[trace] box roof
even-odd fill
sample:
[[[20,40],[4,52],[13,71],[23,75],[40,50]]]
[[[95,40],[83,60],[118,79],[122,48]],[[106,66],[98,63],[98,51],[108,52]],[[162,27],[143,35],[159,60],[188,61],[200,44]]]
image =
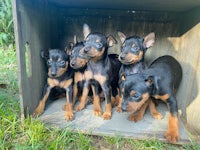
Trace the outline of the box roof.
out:
[[[149,11],[147,10],[154,11],[176,11],[174,12],[181,11],[185,11],[189,10],[198,6],[200,6],[200,1],[196,0],[181,0],[181,3],[180,1],[168,0],[47,0],[51,3],[66,7],[81,8],[86,8],[91,9],[89,8],[102,9],[121,9],[136,10]]]

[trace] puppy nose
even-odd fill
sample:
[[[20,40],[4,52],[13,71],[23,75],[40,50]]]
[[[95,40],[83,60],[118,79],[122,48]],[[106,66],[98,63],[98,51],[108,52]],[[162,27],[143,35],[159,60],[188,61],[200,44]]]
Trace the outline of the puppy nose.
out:
[[[56,76],[56,72],[57,72],[55,68],[52,67],[51,70],[51,76]]]
[[[56,76],[56,72],[51,72],[51,76],[54,76],[52,77]]]
[[[126,55],[125,54],[121,54],[120,57],[121,60],[124,60]]]
[[[85,54],[86,53],[88,52],[90,48],[89,47],[85,47],[84,50]]]
[[[75,65],[75,61],[72,61],[71,64],[71,66],[74,66]]]
[[[122,103],[122,109],[123,111],[127,111],[127,103]]]

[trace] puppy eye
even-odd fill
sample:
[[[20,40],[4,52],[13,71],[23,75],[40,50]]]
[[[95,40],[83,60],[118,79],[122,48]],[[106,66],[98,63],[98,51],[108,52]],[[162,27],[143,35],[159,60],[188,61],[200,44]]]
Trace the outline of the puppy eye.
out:
[[[99,48],[103,47],[103,44],[102,43],[98,43],[96,44],[97,48]]]
[[[51,59],[50,61],[49,59],[47,62],[47,65],[51,65],[52,63]]]
[[[135,46],[131,48],[133,51],[138,51],[139,49],[139,47],[137,46]]]
[[[139,100],[141,96],[141,94],[137,92],[132,96],[135,100]]]
[[[65,61],[63,60],[61,61],[60,62],[59,60],[58,65],[62,66],[65,65]]]
[[[86,42],[87,41],[83,41],[83,45],[85,46]]]
[[[85,47],[88,43],[88,41],[84,41],[83,44]]]
[[[125,47],[125,45],[122,45],[121,47],[121,51],[124,51]]]
[[[139,96],[137,93],[133,95],[133,97],[138,98]]]

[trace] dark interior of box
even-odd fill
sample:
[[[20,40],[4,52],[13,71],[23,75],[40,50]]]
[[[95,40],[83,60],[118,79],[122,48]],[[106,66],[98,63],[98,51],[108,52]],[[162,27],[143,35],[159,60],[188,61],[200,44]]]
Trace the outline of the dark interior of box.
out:
[[[200,2],[183,0],[181,3],[175,3],[172,0],[164,2],[160,2],[159,0],[154,0],[150,2],[148,0],[134,1],[127,0],[107,1],[96,1],[86,0],[79,2],[80,1],[50,0],[45,1],[37,0],[35,1],[31,1],[19,2],[19,14],[21,30],[20,31],[22,40],[18,42],[22,48],[25,43],[29,44],[31,59],[31,76],[23,82],[22,87],[22,91],[26,89],[27,92],[23,92],[23,108],[25,113],[28,109],[31,115],[39,101],[46,78],[45,64],[40,57],[39,51],[42,49],[57,48],[64,49],[68,42],[73,41],[73,36],[76,35],[79,41],[83,40],[82,29],[83,24],[86,23],[90,26],[92,31],[100,32],[106,35],[112,34],[117,39],[118,44],[109,50],[110,53],[120,53],[120,42],[116,31],[120,31],[126,34],[127,36],[136,35],[143,37],[151,32],[155,32],[156,36],[156,44],[146,52],[146,62],[149,63],[158,57],[165,54],[169,54],[178,58],[179,58],[183,67],[183,58],[180,57],[174,45],[170,42],[169,38],[179,38],[195,26],[200,21],[199,10]],[[183,118],[186,118],[186,109],[184,108],[188,103],[188,101],[178,104],[182,109]],[[26,73],[22,74],[22,78],[26,78]],[[187,86],[186,80],[182,86]],[[191,68],[184,69],[189,72]],[[22,69],[24,64],[20,64]],[[30,98],[30,95],[34,95],[35,96]],[[193,74],[189,75],[193,78]],[[191,85],[198,87],[198,85]],[[21,55],[25,57],[23,53]]]
[[[48,39],[49,43],[46,44],[45,40],[40,43],[45,43],[45,48],[64,48],[67,42],[73,40],[73,35],[77,35],[80,40],[84,39],[83,38],[82,33],[82,25],[86,23],[91,26],[92,30],[106,34],[106,35],[111,34],[115,35],[117,31],[121,31],[125,33],[130,36],[134,34],[142,36],[152,31],[156,33],[157,37],[179,37],[196,23],[193,18],[197,16],[193,16],[192,22],[188,23],[190,17],[186,16],[193,10],[198,9],[197,7],[200,3],[194,2],[190,2],[185,0],[180,4],[176,4],[172,1],[162,3],[157,0],[150,1],[144,0],[138,2],[136,1],[124,0],[126,1],[118,0],[114,3],[111,1],[97,1],[85,0],[81,2],[68,0],[70,1],[59,0],[57,1],[53,0],[49,0],[44,2],[37,0],[33,2],[28,1],[24,2],[25,10],[28,16],[30,22],[34,30],[41,32],[39,33],[45,32],[46,37],[40,39]]]

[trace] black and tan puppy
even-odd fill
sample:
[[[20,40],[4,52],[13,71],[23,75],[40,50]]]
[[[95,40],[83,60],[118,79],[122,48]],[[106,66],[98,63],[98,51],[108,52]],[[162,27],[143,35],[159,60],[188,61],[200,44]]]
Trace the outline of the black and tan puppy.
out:
[[[143,38],[141,38],[137,36],[132,36],[127,38],[124,33],[120,32],[118,32],[118,35],[120,39],[122,44],[121,48],[121,52],[119,55],[119,59],[122,64],[122,65],[119,72],[119,77],[120,97],[121,97],[118,105],[116,111],[121,112],[121,103],[123,100],[122,88],[123,84],[123,75],[127,75],[136,73],[140,73],[143,72],[146,67],[146,65],[144,61],[145,54],[148,48],[152,47],[154,45],[155,41],[155,34],[154,32],[150,33]]]
[[[170,111],[170,113],[168,123],[168,129],[165,134],[166,139],[171,142],[176,142],[179,138],[179,133],[178,114],[178,110],[177,101],[175,96],[175,92],[178,88],[180,84],[182,77],[182,70],[180,64],[171,56],[166,55],[158,58],[150,65],[150,67],[141,73],[134,74],[125,76],[124,89],[124,100],[122,104],[122,108],[123,110],[127,110],[131,112],[134,112],[138,110],[143,106],[147,104],[146,103],[150,97],[152,97],[156,99],[159,99],[167,103],[169,107]],[[134,116],[134,114],[129,115],[129,120],[133,120]]]
[[[83,96],[81,97],[85,100],[88,94],[88,87],[89,81],[93,80],[97,81],[100,85],[105,97],[105,111],[102,116],[104,120],[112,119],[111,118],[112,112],[111,99],[111,95],[116,96],[117,96],[117,90],[118,80],[119,76],[118,75],[119,69],[121,65],[117,58],[116,54],[109,57],[108,56],[108,47],[113,46],[116,42],[116,40],[111,36],[106,37],[105,35],[98,33],[91,33],[89,26],[85,24],[83,28],[84,37],[85,37],[83,50],[81,51],[84,56],[90,57],[85,74],[86,80],[83,91]],[[94,99],[94,114],[98,116],[102,115],[102,110],[101,110],[99,97],[96,90],[95,86],[92,86],[92,88]]]
[[[89,62],[89,57],[86,56],[80,53],[82,52],[79,51],[83,50],[84,46],[83,42],[78,42],[76,36],[74,36],[74,43],[70,43],[71,46],[69,47],[70,55],[70,66],[75,70],[74,77],[73,94],[73,103],[74,105],[77,99],[78,99],[82,100],[81,96],[82,96],[83,89],[85,81],[85,73],[87,66],[88,60]],[[94,81],[90,81],[88,88],[89,88],[89,94],[87,99],[90,100],[87,102],[93,102],[92,98],[91,85],[92,85],[99,89],[96,91],[100,92],[102,91],[99,84],[93,80]],[[84,107],[85,107],[86,103],[84,104],[85,103],[81,101],[80,104],[82,105],[78,105],[75,109],[75,111],[79,111],[80,110]],[[98,95],[101,93],[97,93]],[[101,95],[100,98],[102,98]]]
[[[80,53],[80,50],[84,48],[83,42],[77,42],[76,36],[74,36],[74,43],[71,43],[71,47],[69,48],[70,54],[70,66],[75,70],[74,77],[73,94],[73,103],[74,105],[77,99],[81,94],[85,80],[84,74],[85,70],[87,67],[88,57],[85,56]]]
[[[51,49],[47,51],[42,51],[41,54],[44,57],[46,57],[48,68],[48,74],[47,83],[44,88],[43,94],[38,106],[37,107],[34,112],[34,116],[37,116],[43,113],[46,102],[52,89],[55,88],[55,87],[64,89],[66,92],[66,101],[65,108],[66,112],[65,116],[66,120],[71,120],[74,118],[73,111],[72,95],[72,91],[73,81],[74,71],[69,65],[69,57],[66,51],[61,50],[57,49]]]

